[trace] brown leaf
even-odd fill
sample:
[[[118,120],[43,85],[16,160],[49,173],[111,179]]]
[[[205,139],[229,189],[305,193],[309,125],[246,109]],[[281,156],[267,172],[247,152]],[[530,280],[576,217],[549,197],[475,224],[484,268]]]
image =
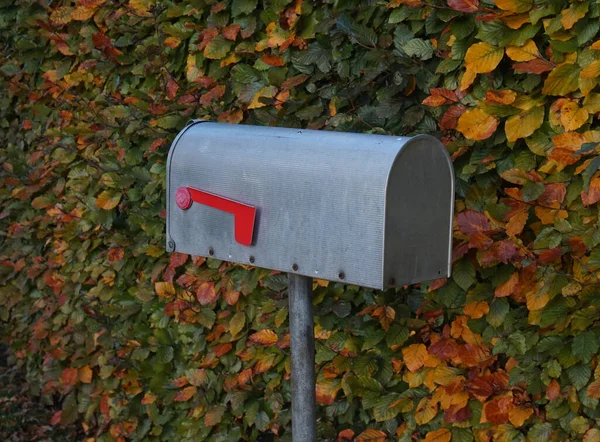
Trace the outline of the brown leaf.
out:
[[[445,130],[452,130],[456,129],[458,122],[459,117],[468,109],[463,105],[455,105],[450,107],[449,107],[440,119],[439,124],[440,129]]]
[[[87,384],[91,383],[93,375],[93,372],[89,365],[85,365],[79,369],[78,376],[80,382]]]
[[[488,90],[486,93],[485,101],[492,103],[505,105],[509,105],[515,101],[517,95],[515,91],[509,90],[500,90],[496,91],[492,90]]]
[[[61,376],[61,380],[64,385],[76,385],[76,384],[78,380],[78,370],[75,368],[65,368],[62,372]]]
[[[551,401],[556,399],[560,397],[560,385],[556,379],[553,379],[549,384],[546,391],[546,397]],[[598,391],[599,395],[598,398],[600,398],[600,391]],[[600,382],[599,385],[600,387]],[[589,391],[588,394],[589,396]]]
[[[124,249],[122,248],[113,247],[108,251],[107,256],[109,261],[113,262],[122,260],[124,256]]]
[[[471,235],[477,233],[485,232],[490,230],[490,226],[488,218],[482,213],[471,210],[467,210],[462,212],[457,215],[456,222],[461,232],[467,235]]]
[[[232,25],[227,26],[222,29],[222,35],[228,40],[235,41],[239,32],[240,28],[240,25],[236,24],[232,24]]]
[[[265,53],[261,58],[261,62],[262,61],[266,64],[276,67],[280,67],[285,65],[285,63],[282,57],[280,56],[269,53]]]
[[[196,297],[198,301],[201,305],[205,305],[210,304],[216,301],[218,294],[216,290],[213,282],[202,282],[196,290]]]
[[[514,70],[518,72],[522,72],[532,74],[541,74],[553,70],[556,66],[555,64],[547,60],[539,58],[522,63],[516,63],[512,66]]]
[[[589,188],[587,192],[585,190],[581,192],[581,198],[584,205],[587,206],[594,204],[600,200],[600,177],[596,176],[590,181]]]

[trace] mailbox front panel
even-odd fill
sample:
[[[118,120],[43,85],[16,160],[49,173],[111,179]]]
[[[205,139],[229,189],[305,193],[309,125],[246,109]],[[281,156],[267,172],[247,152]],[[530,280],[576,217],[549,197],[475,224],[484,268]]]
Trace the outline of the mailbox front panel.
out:
[[[388,187],[397,185],[389,174],[404,145],[410,145],[412,138],[400,137],[197,122],[185,128],[172,145],[168,161],[167,250],[204,256],[324,279],[377,288],[408,283],[401,272],[390,272],[384,261],[389,260],[396,266],[404,264],[391,258],[389,244],[395,247],[403,245],[386,239],[386,236],[398,234],[388,224],[386,232],[386,218],[395,213],[386,204],[403,204],[388,197]],[[421,266],[418,274],[439,277],[438,262],[449,262],[449,227],[444,223],[445,241],[413,258],[425,263],[424,254],[444,254],[430,268]],[[420,182],[413,182],[410,187],[418,198],[427,198],[419,190]],[[451,202],[435,209],[445,211],[445,220],[451,211]],[[447,155],[440,141],[427,137],[432,142]],[[408,221],[412,213],[403,206]],[[438,180],[438,185],[453,186]],[[392,273],[398,277],[390,281]]]

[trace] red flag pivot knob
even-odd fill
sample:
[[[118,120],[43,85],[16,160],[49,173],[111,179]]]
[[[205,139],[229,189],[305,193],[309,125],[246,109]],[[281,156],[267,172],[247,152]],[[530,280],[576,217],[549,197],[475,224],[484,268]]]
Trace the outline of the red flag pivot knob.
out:
[[[192,199],[190,191],[185,187],[179,187],[176,192],[175,198],[177,206],[183,210],[189,209],[192,204]]]

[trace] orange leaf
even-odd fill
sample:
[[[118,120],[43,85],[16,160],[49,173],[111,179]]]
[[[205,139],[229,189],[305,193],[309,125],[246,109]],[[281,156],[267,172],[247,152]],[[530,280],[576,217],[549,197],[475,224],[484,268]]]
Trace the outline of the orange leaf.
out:
[[[569,102],[562,106],[560,110],[560,121],[564,128],[568,131],[573,131],[577,129],[587,122],[589,114],[585,109],[581,109],[576,102]]]
[[[477,108],[465,111],[459,118],[456,129],[464,135],[467,139],[476,140],[483,140],[488,138],[496,131],[498,124],[498,120],[481,109]]]
[[[549,384],[546,391],[546,397],[550,400],[554,400],[560,397],[560,385],[557,380],[553,379]],[[600,398],[600,395],[597,397]],[[600,390],[598,393],[600,394]],[[589,391],[588,394],[589,396]]]
[[[91,383],[93,374],[93,372],[89,365],[85,365],[79,369],[78,376],[80,382],[87,384]]]
[[[514,237],[522,232],[528,218],[528,210],[524,209],[519,210],[511,217],[506,226],[506,231],[509,236]]]
[[[509,90],[501,90],[497,91],[489,90],[486,93],[485,101],[492,103],[507,105],[512,104],[515,100],[517,95],[515,91]]]
[[[509,410],[514,407],[512,400],[512,396],[507,395],[502,397],[496,398],[484,404],[483,411],[486,421],[498,425],[503,424],[508,422],[509,418]]]
[[[338,441],[336,442],[342,442],[345,440],[352,440],[352,439],[354,436],[354,431],[350,429],[344,429],[346,430],[342,430],[338,435]]]
[[[600,379],[591,383],[586,390],[588,397],[595,399],[600,399]]]
[[[156,282],[155,285],[155,290],[158,296],[165,297],[170,297],[176,294],[173,284],[166,282]]]
[[[367,429],[356,437],[355,442],[384,442],[387,438],[387,434],[379,430],[371,429]]]
[[[148,405],[152,404],[156,401],[157,397],[157,396],[150,392],[147,392],[142,399],[141,404],[144,405]]]
[[[108,251],[107,256],[109,260],[109,261],[113,262],[122,260],[124,256],[124,250],[123,248],[119,248],[113,247]]]
[[[271,66],[278,67],[284,66],[286,64],[285,63],[282,57],[280,56],[268,53],[265,53],[260,60],[267,64]]]
[[[581,198],[584,205],[587,206],[594,204],[600,200],[600,177],[597,176],[592,179],[590,183],[588,192],[584,191],[581,192]]]
[[[489,307],[488,303],[484,301],[475,302],[468,304],[464,307],[464,313],[473,319],[478,319],[482,317],[489,312]]]
[[[65,368],[62,373],[61,376],[61,380],[64,385],[76,385],[78,378],[78,370],[75,368]]]
[[[519,276],[518,272],[514,272],[509,278],[508,280],[496,287],[494,295],[497,297],[505,297],[509,296],[513,294],[519,281]]]
[[[424,442],[449,442],[452,436],[451,432],[447,429],[443,428],[443,429],[436,430],[428,433],[423,441]]]
[[[266,329],[257,332],[253,334],[249,337],[249,340],[255,343],[267,346],[271,346],[276,344],[278,340],[277,334],[271,330]]]
[[[317,403],[324,405],[332,405],[338,392],[341,388],[341,381],[334,379],[325,379],[317,382],[316,387],[316,399]]]
[[[202,282],[196,291],[196,297],[198,301],[199,301],[201,305],[206,305],[215,302],[218,294],[214,287],[214,283],[210,282]]]
[[[222,35],[228,40],[235,41],[237,37],[238,33],[240,29],[240,25],[236,24],[232,24],[232,25],[227,26],[222,29]]]
[[[179,402],[185,402],[189,400],[196,394],[197,390],[198,389],[194,386],[189,386],[179,391],[174,398],[174,401]]]
[[[531,408],[524,408],[516,407],[509,410],[508,414],[510,422],[517,428],[523,425],[524,422],[533,414],[534,410]]]
[[[423,366],[425,358],[428,354],[427,350],[424,344],[413,344],[409,346],[402,349],[403,358],[406,365],[410,372],[414,372]]]

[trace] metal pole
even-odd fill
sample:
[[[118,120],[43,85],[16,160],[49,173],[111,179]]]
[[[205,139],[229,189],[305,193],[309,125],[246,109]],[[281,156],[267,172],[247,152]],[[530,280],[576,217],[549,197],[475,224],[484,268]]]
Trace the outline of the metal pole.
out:
[[[314,327],[312,297],[312,278],[294,274],[288,274],[289,317],[292,371],[291,375],[292,391],[292,438],[294,442],[316,442],[316,411]]]

